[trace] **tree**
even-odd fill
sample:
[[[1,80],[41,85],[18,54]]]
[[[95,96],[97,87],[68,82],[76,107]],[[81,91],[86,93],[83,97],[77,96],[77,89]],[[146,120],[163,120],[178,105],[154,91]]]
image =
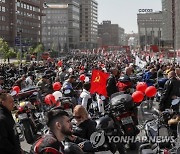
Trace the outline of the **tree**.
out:
[[[40,53],[42,53],[44,48],[42,44],[38,44],[34,49],[33,51],[35,51],[33,52],[37,54],[37,60],[39,63],[39,59]]]
[[[21,54],[19,50],[17,53],[17,59],[20,60],[20,54]]]
[[[5,56],[7,56],[4,58],[8,59],[8,62],[10,62],[9,59],[11,58],[15,58],[17,54],[16,53],[13,48],[9,48],[9,50],[6,54]]]
[[[3,58],[5,61],[8,57],[9,49],[8,43],[3,40],[3,38],[0,38],[0,52],[3,56]]]

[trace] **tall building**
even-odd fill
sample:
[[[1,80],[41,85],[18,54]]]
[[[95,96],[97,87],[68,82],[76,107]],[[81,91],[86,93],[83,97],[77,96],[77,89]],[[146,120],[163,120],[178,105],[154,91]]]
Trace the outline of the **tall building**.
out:
[[[124,29],[120,28],[118,24],[111,24],[111,21],[103,21],[102,23],[98,25],[98,38],[99,36],[102,40],[102,46],[116,46],[120,45],[120,40],[122,39],[123,42],[124,40]]]
[[[97,22],[98,14],[98,3],[94,0],[81,0],[80,11],[80,47],[83,48],[96,48],[97,46],[97,34],[98,34],[97,30],[98,20]]]
[[[43,18],[42,22],[43,32],[43,42],[45,46],[45,49],[53,49],[58,51],[62,49],[68,50],[69,49],[74,49],[79,47],[79,40],[80,32],[79,34],[80,28],[79,22],[80,18],[80,1],[78,0],[60,0],[62,1],[56,0],[46,0],[46,6],[43,12],[45,15]]]
[[[0,3],[0,37],[2,37],[8,42],[10,46],[14,47],[15,46],[19,46],[20,40],[21,37],[22,46],[27,46],[31,45],[35,43],[41,42],[41,21],[43,4],[43,0],[42,1],[36,0],[1,0]]]
[[[165,47],[172,47],[173,43],[173,28],[172,23],[173,25],[172,14],[173,16],[172,11],[172,2],[174,1],[170,0],[162,0],[162,9],[163,21],[163,25],[162,34],[163,32],[162,38],[164,46]]]
[[[175,0],[175,31],[176,37],[175,38],[176,44],[175,42],[176,48],[174,49],[179,50],[180,50],[180,1],[179,0]],[[180,58],[180,55],[179,56]]]
[[[125,32],[124,28],[119,27],[119,45],[124,46],[125,44]]]
[[[142,50],[146,48],[151,45],[155,45],[162,46],[162,41],[161,43],[162,37],[162,24],[163,26],[162,19],[162,12],[156,12],[152,13],[141,13],[137,14],[138,31],[139,35],[139,44]]]

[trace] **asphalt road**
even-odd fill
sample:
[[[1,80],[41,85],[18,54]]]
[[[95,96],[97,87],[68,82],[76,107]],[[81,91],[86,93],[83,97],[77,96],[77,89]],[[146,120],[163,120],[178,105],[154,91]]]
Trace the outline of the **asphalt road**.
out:
[[[139,124],[140,124],[139,128],[142,128],[141,124],[142,125],[143,125],[143,121],[151,118],[151,116],[143,116],[140,110],[138,112]],[[32,146],[25,141],[22,141],[24,142],[21,142],[21,147],[25,152],[26,153],[28,154],[30,150],[31,147]],[[127,154],[138,154],[138,147],[137,150],[133,151],[129,151],[129,149]],[[139,136],[141,137],[145,135],[144,130],[142,129],[140,129],[140,132],[138,136]],[[95,154],[111,154],[111,153],[110,151],[104,152],[104,151],[102,152],[98,152]],[[155,109],[156,107],[157,109],[158,104],[156,101],[154,104]],[[137,144],[139,146],[140,144],[141,143]],[[118,152],[116,153],[118,154]]]

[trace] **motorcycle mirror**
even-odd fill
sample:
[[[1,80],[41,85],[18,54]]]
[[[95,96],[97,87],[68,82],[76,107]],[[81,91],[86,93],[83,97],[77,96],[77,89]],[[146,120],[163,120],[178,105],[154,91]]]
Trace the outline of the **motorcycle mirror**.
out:
[[[18,93],[16,91],[12,91],[10,94],[12,96],[14,96]]]
[[[171,103],[173,106],[178,104],[180,101],[180,99],[174,99]]]
[[[70,92],[70,89],[68,89],[64,91],[64,94],[70,94],[71,90]]]

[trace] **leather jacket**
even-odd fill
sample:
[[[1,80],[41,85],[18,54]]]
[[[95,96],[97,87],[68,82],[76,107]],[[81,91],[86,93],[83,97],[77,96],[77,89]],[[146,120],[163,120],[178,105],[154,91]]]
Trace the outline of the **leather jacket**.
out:
[[[4,107],[5,106],[0,105],[0,153],[3,154],[20,154],[21,152],[19,137],[15,126],[15,122],[10,111]]]
[[[86,120],[77,126],[73,128],[73,133],[74,135],[84,139],[90,140],[90,138],[91,134],[95,132],[96,130],[96,124],[93,120],[89,119]]]
[[[107,81],[106,87],[107,93],[108,96],[111,97],[111,95],[119,91],[117,86],[115,85],[117,84],[115,76],[111,75],[110,76]]]
[[[159,109],[162,111],[166,109],[170,108],[172,100],[173,100],[173,96],[177,96],[180,97],[180,80],[176,79],[178,78],[173,77],[171,78],[170,79],[166,81],[164,88],[162,97],[161,97]]]

